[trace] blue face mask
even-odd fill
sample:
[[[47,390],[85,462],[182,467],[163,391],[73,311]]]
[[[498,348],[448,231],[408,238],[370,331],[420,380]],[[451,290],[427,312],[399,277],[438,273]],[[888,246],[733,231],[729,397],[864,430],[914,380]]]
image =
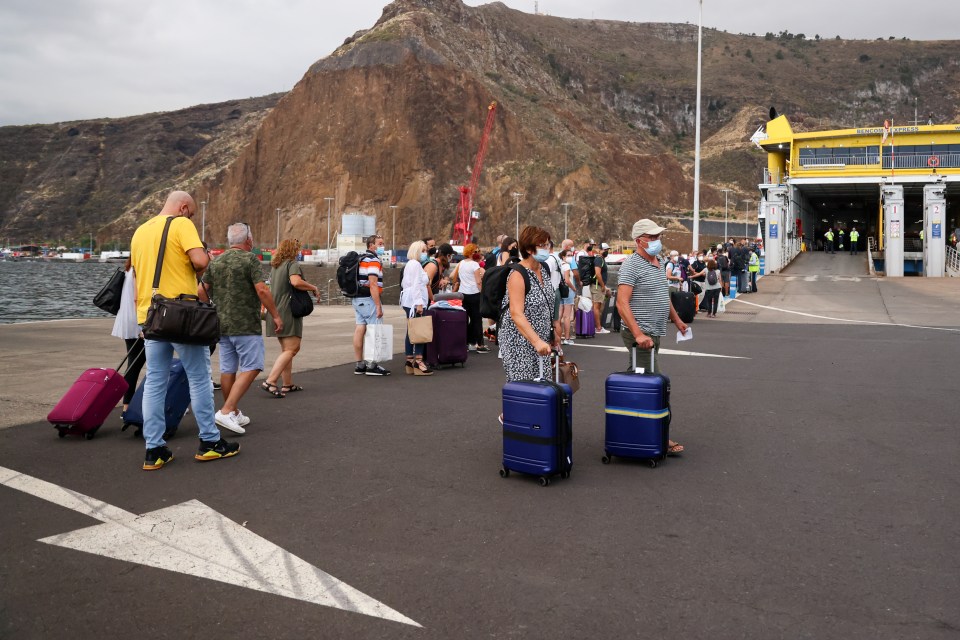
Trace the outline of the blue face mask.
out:
[[[538,248],[535,255],[536,260],[541,263],[546,262],[550,255],[549,249],[545,248]]]
[[[384,247],[377,247],[376,250],[376,255],[379,256],[383,256],[385,252],[385,251]]]
[[[657,239],[648,243],[648,244],[645,248],[646,253],[652,257],[656,257],[661,252],[662,248],[662,244],[661,240]]]
[[[428,254],[426,253],[421,253],[420,256],[420,262],[425,264],[428,260]]]

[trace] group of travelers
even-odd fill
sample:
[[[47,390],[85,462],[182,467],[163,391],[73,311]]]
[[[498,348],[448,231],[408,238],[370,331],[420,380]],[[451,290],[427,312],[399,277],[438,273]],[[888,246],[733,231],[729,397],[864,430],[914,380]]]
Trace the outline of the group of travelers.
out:
[[[252,420],[240,410],[241,400],[264,368],[265,349],[261,325],[266,319],[266,336],[277,338],[281,351],[259,388],[277,399],[304,389],[293,381],[293,361],[301,346],[303,319],[294,315],[291,301],[299,290],[320,298],[319,289],[305,279],[297,259],[301,244],[296,239],[283,240],[272,258],[269,286],[253,249],[254,241],[250,226],[241,222],[227,226],[228,249],[213,261],[190,219],[196,214],[196,202],[184,191],[170,193],[161,212],[140,226],[133,235],[120,311],[113,332],[124,340],[133,362],[126,375],[130,390],[122,402],[126,411],[142,367],[146,365],[142,412],[146,452],[143,470],[158,470],[174,459],[166,444],[164,407],[169,373],[174,351],[180,357],[188,383],[191,407],[199,428],[200,445],[195,460],[208,461],[237,456],[241,445],[225,440],[217,427],[242,435]],[[402,275],[400,305],[408,318],[420,315],[450,289],[459,292],[467,319],[467,347],[472,353],[489,353],[481,311],[485,275],[494,267],[507,267],[499,317],[492,328],[507,381],[531,379],[539,374],[538,360],[573,343],[573,314],[576,296],[588,297],[597,317],[611,293],[606,260],[610,246],[588,240],[578,252],[569,238],[556,247],[547,229],[528,225],[517,238],[502,235],[493,251],[484,256],[476,243],[466,244],[462,259],[454,267],[455,253],[450,244],[437,244],[432,237],[411,243]],[[659,266],[662,228],[645,218],[632,227],[637,250],[622,264],[616,306],[623,320],[623,344],[646,352],[657,350],[669,320],[683,333],[687,329],[672,306],[669,293],[678,260]],[[182,343],[143,338],[142,332],[155,293],[167,299],[189,294],[216,304],[221,336],[216,345]],[[357,375],[384,376],[391,374],[380,362],[365,361],[362,350],[368,325],[383,324],[383,238],[375,234],[366,239],[366,250],[358,256],[355,295],[351,296],[356,322],[353,338]],[[721,267],[731,250],[725,247],[697,254],[685,268],[685,277],[716,294],[729,282]],[[424,360],[424,345],[410,342],[409,332],[405,340],[405,373],[428,377],[434,373]],[[218,345],[223,402],[216,409],[210,359]],[[682,452],[682,446],[671,441],[671,453]],[[596,316],[598,332],[607,333]]]
[[[757,284],[760,268],[760,260],[763,250],[762,240],[752,242],[747,238],[737,240],[730,238],[727,242],[687,255],[681,255],[675,250],[670,251],[665,268],[665,275],[671,289],[689,291],[703,295],[699,308],[707,312],[707,317],[716,318],[720,296],[730,296],[731,281],[736,278],[737,294],[754,293],[758,291]]]

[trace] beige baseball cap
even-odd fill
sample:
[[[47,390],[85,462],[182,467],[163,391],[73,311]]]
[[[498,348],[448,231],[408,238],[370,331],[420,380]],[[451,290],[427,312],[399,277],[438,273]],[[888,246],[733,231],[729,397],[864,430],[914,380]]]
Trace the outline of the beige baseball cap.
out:
[[[636,238],[645,235],[658,235],[667,229],[658,225],[650,219],[642,219],[633,224],[631,238]]]

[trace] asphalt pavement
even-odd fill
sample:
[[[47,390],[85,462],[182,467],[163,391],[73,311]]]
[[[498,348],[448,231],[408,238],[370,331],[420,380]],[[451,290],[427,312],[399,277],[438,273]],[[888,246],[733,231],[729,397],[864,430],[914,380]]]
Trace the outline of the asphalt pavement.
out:
[[[619,334],[604,335],[566,349],[582,369],[582,388],[574,398],[574,465],[572,476],[544,488],[524,476],[499,477],[501,438],[497,422],[503,373],[495,353],[471,356],[464,368],[444,370],[429,378],[405,376],[398,358],[388,379],[352,375],[352,363],[297,374],[305,390],[278,401],[254,388],[241,405],[252,421],[236,459],[194,463],[197,428],[189,415],[171,444],[176,460],[157,473],[140,471],[144,447],[112,417],[93,440],[59,439],[49,424],[37,421],[0,430],[0,466],[89,497],[86,515],[21,489],[0,485],[0,638],[118,638],[139,635],[161,638],[780,638],[956,638],[960,633],[960,517],[955,365],[960,354],[956,319],[925,330],[910,316],[870,319],[912,326],[850,324],[772,311],[794,299],[825,318],[861,307],[857,297],[882,296],[888,282],[808,281],[788,274],[761,280],[761,291],[729,305],[730,316],[693,322],[694,340],[677,345],[669,335],[661,364],[672,380],[673,436],[687,451],[656,468],[620,460],[603,466],[603,380],[626,362]],[[84,528],[105,547],[95,528],[110,519],[103,502],[135,515],[171,508],[195,500],[421,626],[303,601],[297,576],[279,553],[272,562],[294,582],[291,597],[160,568],[38,541]],[[166,522],[148,535],[171,546],[153,556],[182,554],[225,575],[243,569],[249,558],[241,548],[177,548],[177,523]],[[802,292],[856,284],[846,309],[815,309]],[[958,287],[948,280],[937,301],[924,317],[948,318]],[[906,295],[930,305],[930,292],[909,283],[893,294],[907,310]],[[112,533],[111,545],[138,545],[132,520]]]

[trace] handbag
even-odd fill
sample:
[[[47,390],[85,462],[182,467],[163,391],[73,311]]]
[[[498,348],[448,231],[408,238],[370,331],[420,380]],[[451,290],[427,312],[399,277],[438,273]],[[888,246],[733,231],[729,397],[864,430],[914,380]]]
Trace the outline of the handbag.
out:
[[[557,265],[557,269],[561,276],[560,281],[558,287],[558,291],[561,298],[564,299],[568,297],[570,293],[570,289],[565,280],[559,260],[557,260],[555,256],[550,256],[553,257]]]
[[[407,320],[407,333],[410,344],[425,344],[433,341],[433,320],[432,316],[416,316],[414,310],[411,310],[411,315]]]
[[[308,316],[313,312],[314,308],[313,300],[307,291],[302,290],[292,287],[290,298],[290,304],[291,312],[294,318],[300,318]],[[287,279],[289,282],[290,267],[293,263],[288,261],[288,275]]]
[[[564,360],[563,355],[559,356],[559,368],[560,382],[571,387],[572,392],[576,392],[580,388],[579,373],[579,369],[576,363]]]
[[[122,291],[125,278],[125,272],[123,268],[118,268],[111,276],[109,280],[93,298],[93,304],[99,308],[113,315],[117,315],[121,305]]]
[[[218,342],[220,335],[220,325],[215,305],[200,301],[197,295],[182,294],[174,298],[167,298],[156,293],[159,287],[160,279],[168,234],[173,217],[168,217],[162,235],[152,288],[154,292],[151,301],[143,331],[145,339],[187,344],[209,345]]]

